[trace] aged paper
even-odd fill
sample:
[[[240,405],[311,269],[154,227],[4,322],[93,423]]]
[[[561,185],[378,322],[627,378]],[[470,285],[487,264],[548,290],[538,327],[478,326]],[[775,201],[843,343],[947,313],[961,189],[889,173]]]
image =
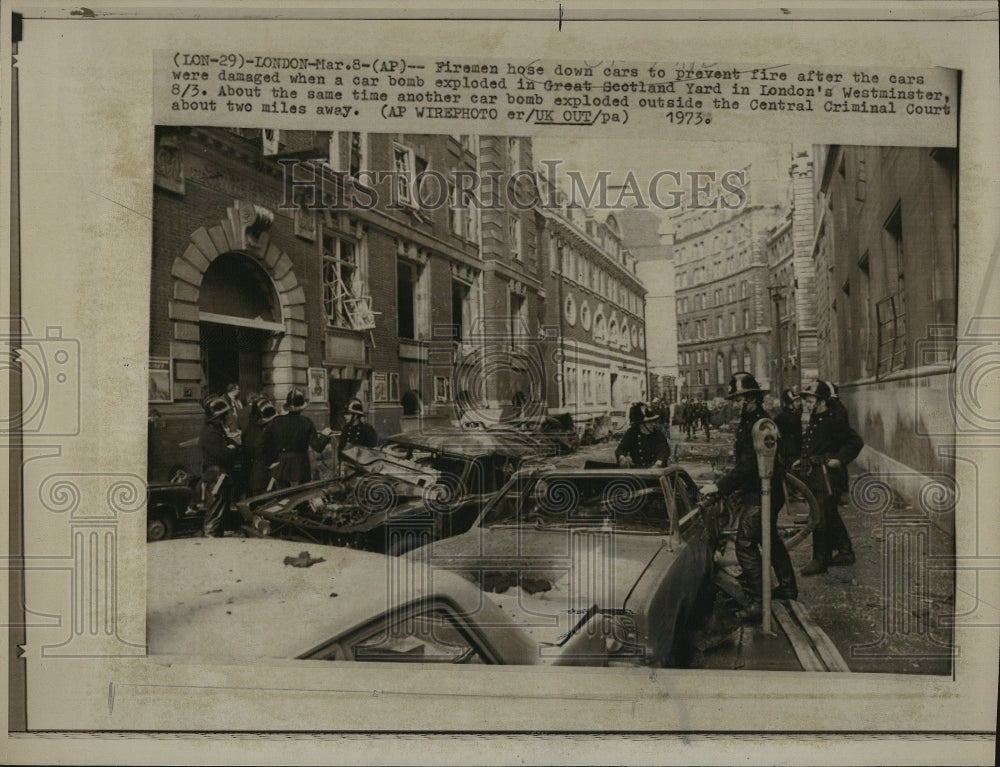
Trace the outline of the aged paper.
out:
[[[573,5],[511,6],[501,19],[463,18],[463,9],[341,12],[319,4],[288,14],[236,5],[142,9],[132,17],[111,6],[71,10],[24,2],[16,51],[10,45],[11,15],[3,18],[5,62],[14,60],[16,94],[5,93],[3,148],[14,161],[15,187],[3,182],[14,215],[3,310],[19,330],[8,335],[42,365],[21,379],[20,417],[9,408],[11,473],[10,621],[8,668],[10,689],[6,751],[16,761],[114,761],[177,760],[500,762],[810,762],[988,761],[995,741],[997,626],[996,456],[994,326],[998,289],[997,22],[994,8],[977,2],[898,11],[914,21],[890,21],[877,10],[864,20],[804,5],[760,17],[701,17],[695,9],[651,5],[623,13]],[[196,184],[235,201],[248,196],[191,155],[180,174],[173,136],[193,129],[527,137],[555,175],[579,168],[589,190],[605,167],[616,181],[605,206],[643,204],[663,212],[715,194],[697,172],[725,173],[743,143],[957,149],[957,345],[978,355],[951,384],[958,407],[923,420],[941,454],[949,454],[954,555],[939,558],[954,580],[953,632],[946,672],[902,673],[889,662],[852,674],[618,668],[382,666],[269,660],[243,665],[146,654],[147,545],[145,501],[150,408],[179,413],[203,396],[197,363],[183,353],[185,310],[199,305],[168,281],[173,262],[158,274],[153,249],[175,234],[158,229],[159,216]],[[317,242],[324,210],[374,205],[372,193],[326,205],[321,188],[315,218],[300,198],[315,177],[297,154],[285,168],[285,196],[265,189],[253,203],[307,212],[284,213],[298,243]],[[397,402],[410,384],[374,362],[365,406]],[[302,364],[302,383],[325,402],[330,381],[312,359]],[[688,164],[640,166],[665,145],[688,146]],[[441,374],[421,394],[445,407],[459,394]],[[156,327],[169,321],[174,337],[154,350]],[[740,201],[742,186],[734,176],[725,199]],[[274,392],[299,381],[275,372]],[[377,194],[409,193],[370,179]],[[349,321],[367,329],[368,317],[352,313]],[[280,284],[282,301],[299,286]],[[651,393],[637,381],[635,400]]]

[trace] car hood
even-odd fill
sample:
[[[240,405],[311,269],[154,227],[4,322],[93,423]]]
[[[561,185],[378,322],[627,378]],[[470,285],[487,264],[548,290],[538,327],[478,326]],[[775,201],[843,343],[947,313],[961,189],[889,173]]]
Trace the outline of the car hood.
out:
[[[474,528],[465,534],[433,543],[411,553],[410,557],[427,562],[436,570],[454,571],[475,582],[537,641],[550,642],[564,640],[566,632],[592,608],[611,614],[623,611],[631,591],[655,558],[665,568],[674,555],[668,536],[605,531],[597,527],[581,529],[540,529],[510,526],[497,526],[492,528]]]

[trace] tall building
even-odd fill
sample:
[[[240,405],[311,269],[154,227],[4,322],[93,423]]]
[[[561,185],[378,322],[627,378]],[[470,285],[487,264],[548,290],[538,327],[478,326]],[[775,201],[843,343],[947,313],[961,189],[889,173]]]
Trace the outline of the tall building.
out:
[[[647,336],[644,315],[645,289],[637,273],[637,261],[626,247],[618,212],[600,215],[568,204],[557,183],[539,171],[539,182],[547,186],[540,199],[559,203],[538,206],[540,250],[546,254],[544,327],[554,334],[555,343],[547,347],[548,358],[557,361],[553,369],[558,384],[550,389],[548,401],[550,412],[569,412],[580,419],[614,410],[624,411],[631,403],[647,398],[646,344]]]
[[[916,499],[930,475],[953,472],[954,466],[946,447],[954,440],[955,424],[949,389],[949,363],[955,352],[957,297],[957,153],[955,149],[924,148],[822,146],[816,148],[816,235],[812,252],[814,260],[819,374],[837,383],[853,423],[867,443],[858,464],[888,476],[903,494]]]
[[[474,412],[468,419],[492,424],[517,412],[524,415],[542,413],[552,384],[551,365],[546,366],[539,343],[540,319],[544,314],[543,259],[539,247],[534,206],[535,188],[531,175],[533,159],[531,138],[508,136],[482,136],[478,138],[477,171],[481,183],[476,195],[480,209],[473,212],[480,222],[479,242],[480,246],[479,283],[472,286],[481,289],[482,306],[468,330],[464,331],[453,361],[456,371],[453,393],[463,408]]]
[[[636,273],[646,289],[645,314],[647,333],[646,355],[649,373],[649,399],[665,398],[669,404],[677,399],[676,382],[678,371],[676,298],[671,234],[665,228],[661,218],[649,210],[627,209],[616,214],[623,232],[623,243],[636,260]]]
[[[780,220],[787,207],[787,179],[782,185],[779,169],[785,149],[769,146],[756,161],[745,168],[745,204],[733,209],[681,209],[670,219],[674,232],[673,254],[676,284],[679,383],[680,396],[707,399],[726,395],[730,376],[741,369],[753,373],[764,388],[772,388],[772,351],[767,244],[768,233]]]
[[[769,273],[768,288],[772,317],[771,379],[775,393],[790,388],[798,391],[804,383],[816,378],[818,374],[815,320],[814,269],[811,254],[813,234],[813,181],[811,148],[793,148],[791,162],[791,206],[783,220],[769,232],[765,247]]]

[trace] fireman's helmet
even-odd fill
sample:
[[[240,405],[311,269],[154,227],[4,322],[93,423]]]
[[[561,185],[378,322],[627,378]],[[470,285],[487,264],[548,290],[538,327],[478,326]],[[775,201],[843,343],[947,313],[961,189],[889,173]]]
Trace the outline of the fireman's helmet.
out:
[[[744,394],[764,394],[765,390],[761,389],[757,381],[752,374],[745,372],[735,372],[730,380],[729,391],[725,398],[729,399]]]
[[[262,424],[268,423],[276,417],[277,413],[275,406],[270,401],[265,398],[261,398],[254,403],[254,414],[258,421]]]
[[[207,420],[211,421],[221,417],[230,411],[230,406],[223,397],[216,395],[211,395],[204,401],[204,408]]]
[[[648,406],[644,403],[638,402],[631,406],[629,413],[629,423],[634,424],[658,420],[659,416]]]
[[[363,404],[360,400],[355,398],[351,400],[347,408],[347,413],[350,415],[357,415],[362,416],[366,415]]]
[[[837,386],[832,382],[828,381],[824,381],[828,387],[830,393],[829,395],[829,399],[839,399],[839,390]]]
[[[820,380],[816,380],[811,382],[803,388],[802,395],[814,397],[820,400],[828,400],[831,395],[831,389],[827,382]]]
[[[307,399],[304,392],[301,389],[293,388],[289,392],[286,398],[285,406],[288,411],[292,412],[304,410],[307,404]]]
[[[786,407],[790,407],[800,396],[791,389],[786,389],[782,392],[781,399],[782,405]]]

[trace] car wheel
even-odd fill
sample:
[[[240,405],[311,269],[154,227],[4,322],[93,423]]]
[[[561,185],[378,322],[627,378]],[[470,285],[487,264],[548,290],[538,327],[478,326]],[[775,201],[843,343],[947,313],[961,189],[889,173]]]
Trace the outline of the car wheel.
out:
[[[173,535],[173,520],[169,512],[158,511],[156,512],[150,512],[147,518],[147,542],[153,542],[167,540]]]

